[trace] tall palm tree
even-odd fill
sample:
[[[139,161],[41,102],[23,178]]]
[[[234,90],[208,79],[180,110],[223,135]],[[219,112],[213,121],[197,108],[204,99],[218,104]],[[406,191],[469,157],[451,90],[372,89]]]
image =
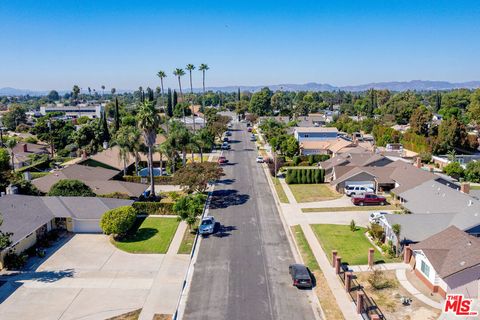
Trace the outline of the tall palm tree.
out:
[[[112,96],[114,96],[116,92],[116,89],[114,88],[112,88],[111,91]]]
[[[104,91],[106,87],[104,86],[106,85],[102,85],[101,87],[102,91],[102,98],[104,95]]]
[[[193,124],[193,132],[195,133],[196,130],[195,125],[195,114],[193,106],[193,91],[192,76],[192,72],[195,68],[196,67],[192,64],[187,64],[186,68],[189,72],[190,87],[191,91],[190,90],[191,108]]]
[[[130,132],[132,128],[130,127],[124,126],[119,129],[116,133],[114,139],[115,144],[118,146],[119,150],[119,157],[120,159],[123,163],[123,171],[124,177],[127,173],[127,161],[129,157],[129,155],[131,151],[131,143],[129,138]]]
[[[205,74],[208,69],[209,71],[209,67],[207,64],[203,64],[203,62],[199,67],[199,71],[203,72],[202,73],[202,85],[203,89],[202,106],[202,112],[204,115],[204,128],[206,124],[205,109]]]
[[[163,173],[163,157],[164,155],[168,155],[171,150],[170,151],[171,146],[166,142],[161,143],[163,144],[158,145],[155,147],[155,151],[159,153],[160,157],[160,174],[162,177]]]
[[[182,164],[185,168],[186,164],[186,160],[187,148],[189,146],[191,138],[190,136],[190,132],[188,130],[185,125],[179,122],[174,122],[171,127],[170,136],[170,137],[173,141],[173,142],[178,149],[181,149],[182,153]]]
[[[144,101],[140,106],[138,110],[137,117],[137,121],[139,129],[141,130],[144,138],[145,143],[148,148],[148,164],[150,180],[150,185],[151,195],[155,197],[156,196],[155,191],[154,181],[153,166],[153,149],[156,139],[157,131],[159,127],[161,119],[154,105],[148,101]]]
[[[8,149],[10,149],[10,155],[11,159],[12,171],[15,172],[14,161],[14,148],[17,144],[17,140],[13,138],[7,140],[5,144]]]
[[[183,100],[184,102],[183,95],[181,84],[181,77],[185,75],[185,74],[184,70],[180,68],[176,68],[173,73],[178,79],[180,96],[183,103]],[[183,120],[185,124],[185,111],[183,107]]]
[[[207,128],[203,128],[197,132],[193,138],[199,150],[200,154],[200,162],[203,163],[203,151],[208,148],[212,147],[214,143],[214,136],[209,132]]]
[[[164,88],[163,79],[167,77],[166,73],[164,71],[160,70],[157,74],[157,75],[160,79],[161,83],[161,92],[162,100],[161,98],[162,107],[164,111],[166,120],[166,130],[168,134],[168,113],[166,109],[164,98]]]

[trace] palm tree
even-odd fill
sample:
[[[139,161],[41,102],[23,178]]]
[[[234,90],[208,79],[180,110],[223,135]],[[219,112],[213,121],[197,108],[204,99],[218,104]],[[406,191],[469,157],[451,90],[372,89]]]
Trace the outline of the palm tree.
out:
[[[112,96],[114,96],[116,92],[116,89],[114,88],[112,88],[111,91]]]
[[[392,231],[393,231],[395,235],[397,240],[396,243],[396,248],[395,253],[397,257],[400,251],[400,239],[401,225],[399,224],[395,224],[393,225],[392,226]]]
[[[199,71],[203,72],[202,73],[202,85],[203,89],[202,108],[202,112],[204,115],[204,128],[206,124],[205,113],[205,74],[208,69],[209,71],[209,66],[206,64],[201,64],[199,67]]]
[[[171,146],[166,142],[161,143],[163,144],[158,145],[155,147],[155,151],[159,153],[160,157],[160,174],[162,177],[163,173],[163,155],[168,155],[171,150],[170,151]]]
[[[199,150],[200,154],[200,162],[203,163],[203,151],[207,148],[211,148],[214,143],[214,138],[207,128],[203,128],[197,132],[193,138]]]
[[[138,110],[137,117],[137,121],[139,129],[141,130],[144,138],[145,143],[148,148],[148,162],[150,181],[151,195],[155,196],[154,182],[153,165],[153,147],[156,140],[157,130],[160,124],[160,117],[154,104],[148,101],[144,101],[140,106]]]
[[[125,127],[122,127],[116,132],[114,141],[119,148],[119,157],[120,159],[123,163],[124,168],[123,169],[124,173],[124,177],[127,173],[127,161],[129,157],[129,155],[131,151],[131,143],[129,138],[130,132],[132,128],[124,126]]]
[[[166,73],[164,71],[160,70],[157,74],[157,75],[160,79],[161,83],[161,92],[162,100],[161,98],[162,105],[167,121],[167,134],[168,132],[168,114],[165,108],[164,95],[164,88],[163,79],[167,77]]]
[[[102,91],[102,98],[104,95],[104,91],[106,87],[104,86],[106,85],[102,85],[101,87]]]
[[[184,70],[180,68],[176,68],[173,73],[178,79],[180,96],[183,103],[183,100],[184,102],[183,95],[181,84],[181,77],[185,75],[185,74]],[[183,120],[185,124],[185,111],[183,107]]]
[[[173,122],[171,128],[170,134],[170,138],[172,139],[174,144],[177,148],[182,150],[182,164],[185,168],[186,164],[186,159],[187,147],[189,146],[191,138],[190,136],[190,132],[188,130],[185,126],[185,125],[179,122]]]
[[[190,96],[191,102],[191,108],[193,124],[193,132],[195,133],[196,130],[195,125],[195,114],[193,106],[193,93],[192,76],[192,72],[195,68],[196,67],[192,64],[187,64],[186,68],[189,72],[190,85],[191,93],[190,91],[191,98]]]
[[[14,161],[14,148],[17,144],[17,140],[13,138],[7,140],[5,144],[8,149],[10,149],[10,155],[11,159],[12,171],[15,172]]]
[[[75,102],[78,99],[80,91],[80,89],[78,85],[74,85],[72,91],[72,96]]]

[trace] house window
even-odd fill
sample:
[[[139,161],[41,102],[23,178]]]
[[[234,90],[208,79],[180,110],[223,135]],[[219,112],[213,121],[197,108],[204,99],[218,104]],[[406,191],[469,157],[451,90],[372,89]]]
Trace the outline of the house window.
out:
[[[305,134],[304,137],[305,138],[309,138],[309,134]]]
[[[422,259],[421,264],[421,269],[422,273],[426,276],[429,277],[430,269],[430,268]]]

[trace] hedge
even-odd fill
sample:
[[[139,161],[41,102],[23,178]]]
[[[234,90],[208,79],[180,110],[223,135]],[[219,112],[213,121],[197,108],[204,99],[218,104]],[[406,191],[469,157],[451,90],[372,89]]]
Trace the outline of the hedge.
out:
[[[154,179],[155,183],[163,185],[174,185],[173,177],[171,176],[155,176]],[[138,176],[128,176],[128,175],[123,177],[124,181],[130,182],[141,183],[142,177]],[[149,177],[145,177],[146,184],[148,184],[150,179]]]
[[[324,169],[320,168],[287,168],[286,183],[289,184],[316,184],[324,182]]]
[[[137,215],[175,215],[173,208],[174,203],[152,202],[136,202],[131,206],[137,211]]]

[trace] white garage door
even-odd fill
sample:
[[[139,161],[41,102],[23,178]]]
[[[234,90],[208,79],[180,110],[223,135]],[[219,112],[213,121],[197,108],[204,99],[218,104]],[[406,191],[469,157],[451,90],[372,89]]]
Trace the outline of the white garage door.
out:
[[[373,188],[371,189],[375,190],[375,186],[374,182],[370,181],[346,181],[345,184],[345,186],[363,186]]]
[[[102,231],[99,225],[99,220],[74,220],[73,223],[73,231],[77,233],[102,233]]]

